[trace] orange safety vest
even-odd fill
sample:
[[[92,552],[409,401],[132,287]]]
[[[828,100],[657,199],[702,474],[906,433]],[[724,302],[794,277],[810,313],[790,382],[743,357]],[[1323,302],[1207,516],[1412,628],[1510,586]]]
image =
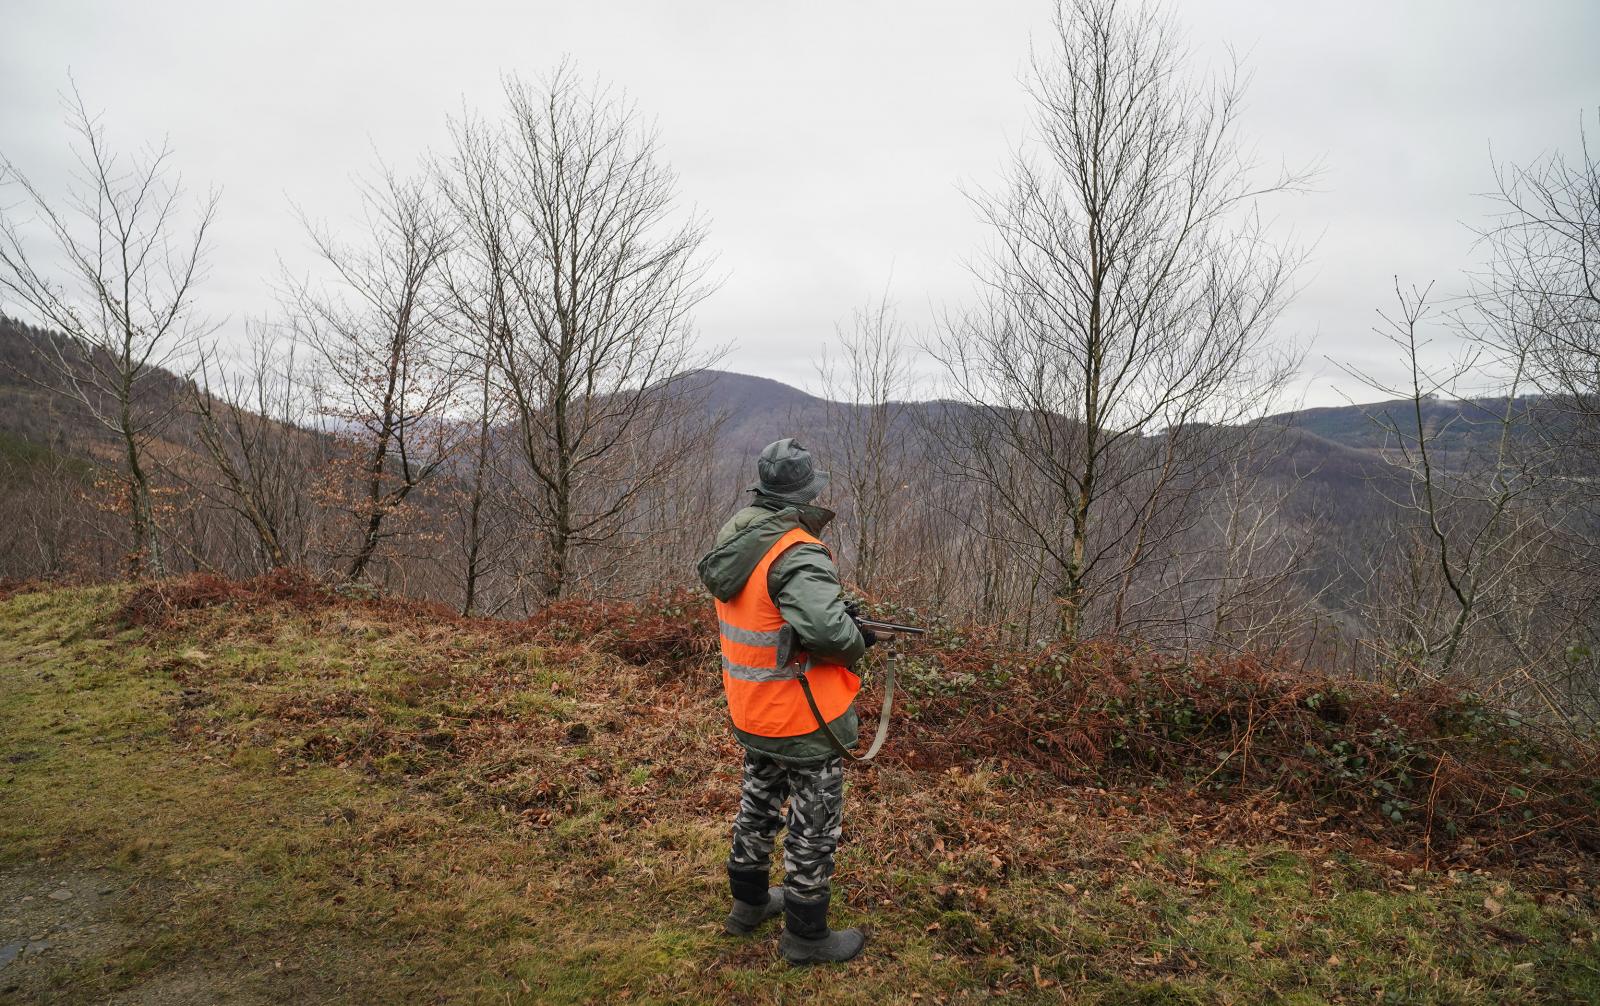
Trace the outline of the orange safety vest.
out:
[[[788,668],[777,667],[779,633],[785,623],[768,590],[768,572],[772,563],[790,546],[803,542],[821,544],[820,540],[800,527],[781,536],[769,549],[738,593],[727,602],[717,600],[724,686],[733,723],[739,730],[761,737],[800,736],[818,730],[817,719],[807,703],[797,677],[802,667],[824,721],[831,722],[848,709],[860,687],[860,678],[845,665],[812,662],[803,654],[797,654]]]

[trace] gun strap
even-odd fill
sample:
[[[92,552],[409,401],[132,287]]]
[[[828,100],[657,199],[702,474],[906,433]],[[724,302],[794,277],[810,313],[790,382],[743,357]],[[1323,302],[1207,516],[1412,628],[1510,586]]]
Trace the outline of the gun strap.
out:
[[[830,744],[840,756],[852,762],[863,763],[871,761],[879,753],[887,738],[894,692],[894,673],[892,661],[886,662],[884,692],[876,733],[867,751],[860,755],[855,754],[840,741],[824,718],[815,700],[807,679],[807,672],[810,668],[809,656],[806,663],[797,676],[805,698],[822,732]]]

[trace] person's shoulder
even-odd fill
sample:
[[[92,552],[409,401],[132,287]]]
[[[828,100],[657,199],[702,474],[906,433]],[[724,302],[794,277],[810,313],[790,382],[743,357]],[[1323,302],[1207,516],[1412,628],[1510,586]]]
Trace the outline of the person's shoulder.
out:
[[[789,545],[773,563],[773,573],[787,574],[805,568],[824,570],[831,574],[836,574],[831,552],[820,541],[809,535],[807,539],[798,540]]]
[[[734,513],[724,524],[718,534],[718,542],[725,541],[758,524],[777,517],[778,513],[768,508],[755,505],[746,505]]]

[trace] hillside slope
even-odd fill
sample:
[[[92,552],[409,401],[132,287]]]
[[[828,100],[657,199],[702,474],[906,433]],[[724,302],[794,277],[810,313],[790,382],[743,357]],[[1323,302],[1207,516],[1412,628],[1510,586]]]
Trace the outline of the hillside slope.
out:
[[[1290,510],[1297,519],[1322,521],[1332,536],[1367,525],[1392,509],[1374,488],[1373,479],[1389,476],[1377,453],[1384,437],[1366,413],[1382,414],[1389,406],[1383,404],[1313,409],[1273,417],[1271,422],[1289,429],[1289,441],[1267,470],[1273,478],[1295,485]],[[749,459],[767,443],[794,434],[808,440],[825,460],[842,456],[829,418],[852,410],[772,379],[708,369],[691,380],[705,419],[721,421],[714,453],[731,470],[745,471]],[[0,315],[0,436],[80,461],[95,460],[115,466],[119,448],[108,431],[95,424],[77,408],[33,384],[45,376],[31,356],[30,343],[50,336]],[[1501,403],[1486,401],[1478,405],[1432,402],[1427,407],[1427,423],[1450,430],[1443,442],[1455,457],[1493,449],[1493,430],[1483,422]],[[942,411],[959,407],[943,402],[912,402],[904,404],[904,433],[912,460],[924,456],[929,446],[923,431]],[[179,411],[155,453],[168,462],[194,450],[193,421]],[[187,381],[163,371],[153,375],[146,385],[147,408],[165,412],[188,386]]]
[[[534,624],[465,621],[416,604],[347,600],[293,576],[239,585],[204,577],[145,586],[19,592],[0,602],[0,805],[0,946],[17,956],[0,970],[0,995],[17,1002],[969,1002],[1003,995],[1018,1002],[1157,1003],[1327,1002],[1574,1003],[1600,999],[1593,754],[1581,744],[1556,756],[1519,726],[1456,696],[1385,697],[1248,662],[1172,668],[1107,650],[1016,665],[957,632],[903,657],[909,697],[884,764],[851,772],[838,882],[839,919],[876,928],[866,958],[844,971],[792,971],[777,962],[772,931],[742,942],[719,935],[724,845],[737,790],[737,752],[724,727],[702,604],[691,598],[605,611],[567,602]],[[1426,809],[1392,770],[1421,763],[1438,760]],[[1499,811],[1461,801],[1516,764]],[[1380,782],[1406,803],[1394,824],[1372,794]]]
[[[722,453],[744,457],[782,435],[826,436],[828,401],[770,378],[707,369],[693,379],[706,416],[724,419],[717,446]],[[32,356],[29,344],[48,335],[0,315],[0,431],[53,449],[111,456],[115,447],[106,431],[91,424],[80,412],[31,383],[46,376]],[[1366,473],[1352,471],[1355,458],[1372,464],[1374,451],[1385,443],[1381,429],[1367,416],[1396,413],[1403,424],[1409,417],[1397,411],[1403,402],[1306,409],[1273,417],[1270,422],[1299,430],[1309,437],[1297,447],[1302,472],[1321,466],[1354,482]],[[1504,400],[1488,399],[1475,403],[1432,401],[1425,406],[1425,421],[1431,429],[1448,429],[1442,444],[1453,453],[1492,450],[1495,430],[1487,421],[1504,407]],[[160,370],[148,381],[149,408],[162,411],[189,386],[183,378]],[[904,407],[910,412],[930,415],[950,406],[940,402],[910,402]],[[181,420],[174,435],[182,440]]]

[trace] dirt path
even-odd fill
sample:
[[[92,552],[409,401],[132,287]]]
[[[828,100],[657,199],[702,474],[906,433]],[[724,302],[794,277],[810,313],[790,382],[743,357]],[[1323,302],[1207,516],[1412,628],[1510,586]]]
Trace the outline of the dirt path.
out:
[[[21,1002],[46,1000],[50,994],[52,973],[115,950],[130,941],[131,931],[117,919],[116,905],[122,892],[118,879],[108,871],[85,871],[34,864],[0,871],[0,995]]]
[[[113,870],[79,870],[37,863],[0,870],[0,1003],[44,1003],[57,1001],[62,996],[56,978],[101,957],[112,955],[137,942],[143,933],[121,917],[125,880]],[[223,1003],[251,1006],[270,1001],[240,990],[246,975],[212,967],[188,967],[162,973],[134,987],[113,992],[101,1001],[110,1006],[182,1006]]]

